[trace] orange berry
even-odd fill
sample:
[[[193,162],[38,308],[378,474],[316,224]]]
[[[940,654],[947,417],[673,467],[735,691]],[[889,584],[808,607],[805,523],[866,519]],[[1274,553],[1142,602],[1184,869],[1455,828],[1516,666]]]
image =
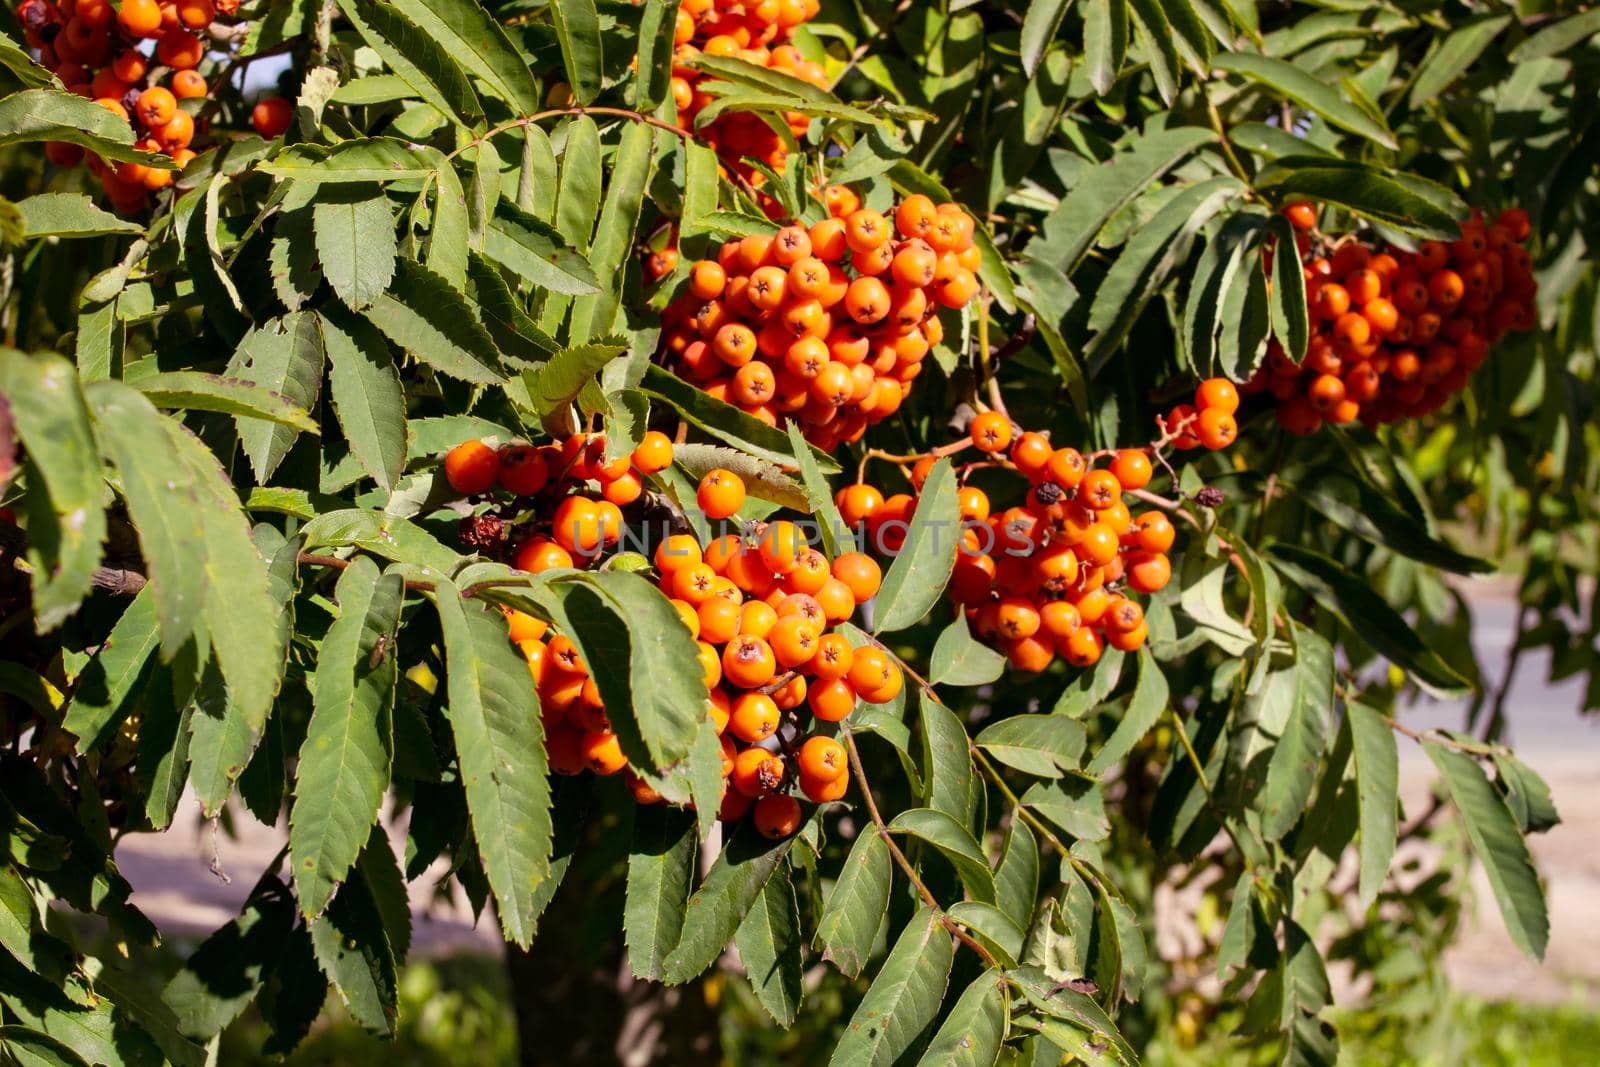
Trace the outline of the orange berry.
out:
[[[1153,476],[1153,468],[1148,455],[1143,449],[1123,449],[1116,452],[1109,469],[1124,490],[1140,489],[1147,485]]]
[[[785,765],[782,758],[759,747],[751,747],[739,752],[735,758],[730,780],[735,790],[753,799],[763,797],[776,791],[782,783],[785,773]]]
[[[777,665],[771,646],[763,639],[749,635],[738,635],[727,643],[721,662],[723,674],[735,685],[748,689],[764,686],[775,677]]]
[[[1195,392],[1195,407],[1202,410],[1206,408],[1217,408],[1231,414],[1237,411],[1240,401],[1239,395],[1234,383],[1225,378],[1211,378],[1202,382]]]
[[[1232,415],[1215,408],[1207,408],[1199,413],[1194,431],[1200,443],[1207,449],[1215,450],[1227,447],[1237,438],[1238,430],[1236,422]]]
[[[748,743],[754,743],[765,739],[776,731],[781,720],[781,713],[773,699],[765,694],[751,692],[742,694],[732,703],[728,728],[735,737]]]
[[[792,796],[784,795],[763,796],[754,806],[753,817],[757,829],[766,837],[773,840],[781,840],[792,835],[800,826],[801,814],[799,803]]]
[[[631,465],[641,474],[646,475],[657,473],[672,465],[673,447],[669,438],[661,432],[652,430],[643,435],[639,444],[630,456]]]
[[[814,716],[819,720],[833,722],[841,721],[853,711],[856,703],[856,692],[846,677],[836,677],[811,687],[808,693],[807,702]]]
[[[971,442],[981,451],[992,454],[1003,451],[1010,445],[1012,438],[1012,429],[1009,419],[998,412],[991,411],[978,414],[972,421],[969,431]]]
[[[458,445],[446,455],[444,464],[447,481],[456,492],[465,495],[476,495],[487,491],[495,485],[500,473],[499,459],[496,451],[480,441],[472,440]]]
[[[725,519],[735,514],[744,503],[746,494],[742,478],[730,471],[718,468],[708,472],[700,482],[697,493],[697,501],[700,508],[712,520]]]
[[[618,773],[626,766],[627,761],[621,750],[620,744],[615,734],[608,729],[588,731],[582,735],[580,749],[585,763],[596,775],[609,776]]]
[[[293,113],[293,109],[289,102],[281,97],[270,96],[260,100],[253,109],[251,117],[252,125],[259,135],[267,139],[274,139],[288,130]]]

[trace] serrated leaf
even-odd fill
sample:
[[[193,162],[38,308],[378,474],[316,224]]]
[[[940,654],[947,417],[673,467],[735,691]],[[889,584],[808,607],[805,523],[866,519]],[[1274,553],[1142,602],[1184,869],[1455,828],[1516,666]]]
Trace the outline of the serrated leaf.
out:
[[[658,134],[654,127],[643,123],[629,123],[624,131],[612,162],[604,203],[589,254],[589,264],[600,283],[598,296],[574,301],[570,324],[570,336],[578,342],[616,329],[628,258],[632,254],[635,233],[652,168]]]
[[[938,603],[955,564],[960,534],[960,518],[954,472],[947,459],[941,458],[934,466],[923,486],[902,547],[884,576],[876,600],[874,615],[875,632],[896,632],[924,619]]]
[[[766,884],[735,933],[735,943],[758,1002],[779,1027],[787,1029],[794,1024],[802,996],[799,917],[795,892],[786,867],[781,865]]]
[[[1109,835],[1110,827],[1106,817],[1103,793],[1099,783],[1078,777],[1069,776],[1055,781],[1034,783],[1021,797],[1022,803],[1072,837],[1088,841],[1103,841]]]
[[[524,372],[523,379],[535,412],[543,418],[573,401],[583,389],[606,364],[627,352],[628,344],[620,338],[609,338],[598,341],[563,348],[543,364]]]
[[[393,342],[421,361],[443,374],[477,384],[501,384],[498,355],[492,338],[474,314],[462,293],[421,263],[401,257],[392,289],[378,296],[366,313],[367,318]]]
[[[1417,237],[1449,241],[1459,237],[1459,221],[1467,216],[1466,205],[1449,189],[1416,176],[1388,171],[1365,163],[1328,156],[1285,156],[1265,166],[1257,176],[1256,187],[1284,200],[1305,198],[1342,207],[1359,215]]]
[[[1548,784],[1531,768],[1510,753],[1497,753],[1494,757],[1499,786],[1508,805],[1524,833],[1542,833],[1559,824],[1561,820],[1553,802]]]
[[[1270,304],[1272,333],[1288,357],[1297,364],[1304,358],[1309,340],[1309,323],[1304,276],[1297,250],[1294,230],[1285,216],[1277,215],[1268,223],[1269,233],[1276,238]]]
[[[918,1062],[918,1067],[990,1067],[997,1062],[1007,1023],[1007,989],[1003,974],[996,970],[988,970],[973,981],[957,1000]]]
[[[1161,176],[1204,145],[1215,141],[1216,135],[1206,128],[1187,126],[1164,130],[1141,137],[1133,146],[1089,171],[1044,221],[1041,248],[1034,253],[1069,275],[1074,271],[1107,221]]]
[[[1105,96],[1115,84],[1126,56],[1128,28],[1127,0],[1086,0],[1087,6],[1084,17],[1084,55],[1090,82],[1099,95]]]
[[[255,885],[237,917],[224,924],[203,940],[163,989],[161,998],[176,1016],[179,1032],[194,1040],[208,1041],[235,1020],[257,996],[293,923],[294,907],[287,888],[270,870]]]
[[[830,1067],[879,1067],[895,1062],[934,1020],[943,999],[954,954],[954,941],[942,924],[937,910],[926,906],[920,909],[899,935],[883,965],[844,1030],[830,1060]]]
[[[1472,66],[1511,20],[1511,15],[1491,15],[1467,20],[1455,25],[1419,65],[1411,84],[1409,103],[1412,108],[1419,108],[1436,99]]]
[[[1398,143],[1386,126],[1370,117],[1360,108],[1312,74],[1285,60],[1244,52],[1226,52],[1212,60],[1213,69],[1238,75],[1269,88],[1284,98],[1315,112],[1334,126],[1366,138],[1385,148],[1395,149]]]
[[[530,362],[538,362],[556,353],[560,347],[523,309],[496,267],[485,257],[474,251],[468,253],[467,272],[467,295],[476,305],[483,323],[504,355]]]
[[[666,957],[678,941],[693,880],[696,844],[694,812],[663,805],[642,806],[635,811],[632,845],[629,853],[623,926],[631,972],[635,978],[659,980]]]
[[[324,352],[316,315],[306,312],[293,312],[251,330],[240,343],[226,368],[228,376],[248,381],[282,396],[286,402],[303,411],[313,411],[321,391]],[[247,416],[235,418],[242,448],[248,458],[258,484],[266,484],[297,438],[299,429],[279,421],[270,422]]]
[[[1544,27],[1521,42],[1508,54],[1511,63],[1520,64],[1556,55],[1600,33],[1600,9],[1591,9],[1567,17]]]
[[[387,198],[381,193],[355,185],[333,187],[319,193],[312,207],[315,244],[324,275],[340,299],[353,310],[364,310],[389,286],[394,277],[397,252],[394,217]]]
[[[100,208],[88,197],[79,193],[41,193],[15,202],[21,217],[23,239],[50,237],[82,238],[124,233],[143,233],[143,227],[133,221],[119,218]]]
[[[95,436],[77,373],[69,362],[54,355],[28,356],[0,347],[0,394],[6,397],[16,437],[26,449],[34,475],[26,501],[30,519],[27,556],[33,571],[31,580],[36,630],[42,633],[55,628],[72,615],[91,590],[94,571],[100,563],[107,526],[102,501],[102,473]]]
[[[893,879],[893,869],[889,850],[874,827],[864,827],[858,834],[825,901],[821,917],[818,921],[815,939],[824,959],[830,960],[845,975],[856,978],[864,969],[877,933],[887,911]]]
[[[698,444],[675,445],[673,460],[690,482],[697,484],[712,469],[727,469],[738,475],[745,484],[748,496],[803,511],[808,509],[810,501],[806,492],[777,465],[734,449],[716,445]]]
[[[791,453],[801,478],[801,487],[805,500],[802,509],[810,512],[817,523],[824,551],[830,558],[836,558],[839,554],[856,551],[854,537],[844,523],[824,475],[812,451],[805,441],[798,423],[791,421],[787,427],[791,448]]]
[[[426,573],[448,574],[460,563],[462,557],[438,541],[425,529],[406,519],[376,511],[354,508],[321,513],[301,528],[306,548],[354,546],[386,559],[419,567]]]
[[[989,684],[999,678],[1006,666],[1005,656],[989,646],[977,641],[972,637],[966,617],[963,613],[942,631],[931,654],[929,669],[929,681],[934,684],[969,686]]]
[[[597,270],[584,255],[573,248],[575,241],[532,213],[527,212],[508,202],[502,200],[485,234],[484,253],[536,287],[570,295],[585,295],[600,292]]]
[[[647,369],[640,388],[644,393],[669,405],[691,423],[720,440],[778,465],[792,462],[787,435],[733,406],[717,399],[652,363]],[[812,449],[821,470],[832,474],[839,470],[838,463],[831,457]]]
[[[1363,911],[1371,906],[1384,882],[1396,849],[1397,825],[1397,801],[1399,793],[1397,744],[1392,729],[1379,713],[1363,704],[1352,702],[1346,707],[1346,720],[1352,735],[1352,750],[1355,766],[1360,834],[1359,900]]]
[[[1087,770],[1090,774],[1101,775],[1123,760],[1155,724],[1169,705],[1169,689],[1164,673],[1148,650],[1142,648],[1138,654],[1138,673],[1136,685],[1128,706],[1112,735],[1089,763]]]
[[[1023,929],[996,905],[982,901],[964,900],[953,904],[945,911],[949,917],[963,926],[990,952],[1001,966],[1014,966],[1023,950],[1025,935]]]
[[[321,331],[329,368],[330,395],[339,424],[352,452],[382,490],[392,491],[404,473],[408,450],[405,398],[397,370],[382,335],[370,322],[334,310],[321,320]]]
[[[926,785],[923,794],[923,804],[949,814],[962,826],[970,823],[977,786],[968,736],[960,718],[946,706],[918,690],[919,706],[922,722],[923,767]]]
[[[362,875],[357,871],[342,885],[327,911],[307,924],[318,965],[341,997],[354,1020],[369,1032],[382,1036],[392,1036],[397,1018],[398,976],[395,959],[376,903]]]
[[[277,217],[268,251],[268,264],[274,292],[280,302],[291,311],[298,310],[313,296],[323,280],[316,256],[311,205],[285,211]]]
[[[435,595],[445,643],[450,722],[473,829],[486,877],[496,897],[502,929],[508,939],[525,947],[531,942],[537,915],[532,906],[534,890],[549,874],[552,832],[548,767],[537,695],[524,660],[507,639],[502,616],[476,600],[462,599],[453,583],[440,579]]]
[[[1026,773],[1040,777],[1055,778],[1078,768],[1087,736],[1081,724],[1063,715],[1024,714],[1009,716],[985,728],[976,739],[976,744],[997,761]]]
[[[389,4],[401,11],[442,46],[448,54],[455,56],[468,66],[470,73],[510,106],[514,114],[530,115],[541,108],[540,90],[525,58],[519,54],[506,32],[492,14],[481,5],[470,0],[388,0]]]
[[[776,841],[768,840],[758,832],[751,821],[743,821],[732,834],[686,908],[681,939],[664,961],[661,979],[668,984],[681,984],[697,976],[713,963],[734,934],[799,835]]]
[[[1007,971],[1007,976],[1035,1009],[1053,1018],[1062,1020],[1082,1030],[1095,1039],[1095,1044],[1109,1047],[1123,1064],[1137,1067],[1139,1059],[1134,1049],[1121,1034],[1113,1021],[1091,997],[1062,982],[1057,982],[1038,966],[1024,966]]]
[[[579,105],[590,104],[600,91],[604,66],[602,36],[595,0],[550,0],[549,9],[560,46],[567,78]]]
[[[131,383],[156,406],[162,408],[215,411],[275,423],[314,434],[319,432],[318,425],[303,408],[297,406],[287,397],[253,381],[194,371],[167,371],[139,378]]]
[[[1326,608],[1336,613],[1359,635],[1381,654],[1411,673],[1417,681],[1439,692],[1459,692],[1469,687],[1469,683],[1424,642],[1397,612],[1368,583],[1349,572],[1324,555],[1299,546],[1277,543],[1268,549],[1295,581],[1309,592]]]
[[[348,139],[329,149],[309,144],[291,145],[255,166],[257,170],[273,176],[311,183],[381,182],[424,178],[432,175],[433,169],[419,154],[412,152],[404,141],[394,138]]]
[[[1007,834],[1005,847],[995,875],[997,906],[1020,927],[1026,927],[1034,913],[1038,890],[1040,860],[1036,838],[1024,819],[1015,818]]]
[[[290,819],[289,847],[296,893],[302,915],[318,915],[356,860],[377,819],[385,790],[389,785],[393,746],[391,715],[399,669],[393,642],[406,590],[399,574],[381,575],[369,557],[357,556],[341,575],[334,592],[339,612],[322,642],[317,663],[313,709],[299,753]]]
[[[994,874],[971,832],[947,812],[930,808],[914,808],[898,813],[887,826],[891,832],[909,834],[934,847],[952,863],[968,894],[974,899],[989,903],[995,900]]]
[[[148,583],[126,607],[97,653],[78,674],[61,728],[78,737],[77,751],[85,753],[112,740],[107,732],[127,715],[124,704],[132,693],[151,655],[159,645],[155,590]]]
[[[1508,807],[1475,760],[1436,741],[1425,740],[1422,747],[1443,777],[1453,803],[1461,813],[1474,854],[1482,864],[1510,936],[1521,950],[1536,960],[1543,959],[1549,936],[1549,918],[1543,891],[1526,844]]]
[[[395,74],[402,78],[418,96],[443,115],[454,115],[464,126],[473,127],[483,116],[483,109],[467,75],[442,41],[422,29],[393,3],[379,3],[374,0],[340,0],[340,9],[356,28],[362,38]]]
[[[1046,51],[1054,39],[1072,0],[1035,0],[1028,4],[1021,28],[1020,49],[1024,72],[1031,78],[1035,75]]]
[[[136,149],[133,130],[129,123],[82,96],[53,88],[38,88],[14,92],[0,99],[0,146],[37,141],[67,142],[90,149],[107,161],[132,161],[158,169],[172,170],[174,165],[169,157]]]
[[[1481,558],[1463,553],[1430,532],[1427,525],[1406,512],[1386,493],[1351,471],[1340,467],[1323,467],[1311,470],[1286,488],[1329,520],[1372,543],[1389,549],[1428,565],[1464,575],[1493,573],[1495,565]]]

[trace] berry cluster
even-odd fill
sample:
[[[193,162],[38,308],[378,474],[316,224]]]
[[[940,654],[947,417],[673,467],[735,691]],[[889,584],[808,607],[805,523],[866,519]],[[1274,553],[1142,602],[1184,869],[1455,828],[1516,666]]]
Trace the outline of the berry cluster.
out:
[[[477,439],[462,443],[446,454],[445,475],[454,491],[472,497],[498,489],[529,501],[531,517],[509,530],[496,518],[486,525],[482,516],[463,520],[463,540],[479,548],[491,548],[517,533],[512,561],[517,568],[534,573],[557,567],[587,566],[620,540],[623,518],[621,510],[643,494],[644,478],[669,467],[674,453],[669,439],[658,431],[648,431],[632,453],[607,461],[604,435],[574,434],[558,445],[507,444],[497,449]]]
[[[1302,435],[1314,433],[1326,421],[1344,425],[1359,420],[1370,426],[1431,413],[1465,387],[1471,374],[1488,359],[1491,346],[1510,331],[1533,328],[1536,286],[1530,257],[1523,245],[1531,230],[1527,212],[1512,207],[1488,225],[1477,215],[1452,243],[1425,241],[1415,253],[1393,248],[1371,248],[1347,238],[1327,253],[1304,256],[1308,303],[1316,326],[1303,361],[1297,366],[1275,342],[1270,346],[1268,360],[1242,388],[1247,393],[1270,392],[1278,401],[1277,417],[1285,430]],[[1304,201],[1284,209],[1297,230],[1314,230],[1316,210]]]
[[[1058,655],[1077,669],[1096,664],[1107,644],[1127,652],[1139,648],[1148,637],[1143,610],[1131,593],[1155,593],[1171,580],[1169,552],[1176,529],[1161,509],[1134,515],[1124,494],[1143,489],[1154,477],[1153,460],[1166,446],[1224,448],[1237,434],[1232,420],[1240,397],[1226,379],[1211,379],[1201,384],[1194,402],[1162,418],[1163,436],[1149,446],[1085,455],[1071,447],[1054,447],[1044,434],[1030,431],[1016,434],[1009,419],[996,411],[974,417],[966,443],[991,457],[966,468],[1003,466],[1026,477],[1030,486],[1022,503],[996,510],[984,490],[964,483],[957,493],[962,528],[960,551],[946,592],[965,612],[976,636],[1005,653],[1014,668],[1043,672]],[[916,495],[896,494],[886,498],[873,486],[859,482],[841,489],[835,499],[845,523],[864,525],[873,543],[895,552],[916,507]],[[935,461],[930,454],[917,460],[909,477],[918,494]]]
[[[861,553],[842,554],[830,564],[822,553],[806,545],[800,528],[779,520],[754,529],[749,536],[726,534],[703,546],[692,534],[674,534],[660,541],[653,557],[658,587],[668,597],[699,647],[699,663],[709,694],[706,712],[721,738],[725,784],[719,817],[730,822],[752,814],[760,832],[776,839],[794,832],[800,820],[799,794],[816,803],[839,799],[849,784],[845,749],[821,730],[848,717],[859,700],[883,704],[900,693],[904,676],[889,655],[872,645],[857,648],[830,627],[851,617],[858,603],[875,596],[882,577],[876,562]],[[511,636],[525,654],[539,693],[551,766],[557,773],[611,775],[627,771],[627,761],[606,717],[598,689],[573,643],[527,615],[510,613]],[[732,472],[713,471],[702,481],[700,497],[711,513],[730,514],[744,488]],[[662,800],[645,781],[630,773],[626,781],[639,804]],[[813,732],[806,737],[803,711],[808,711]]]
[[[674,58],[671,85],[681,127],[693,128],[695,116],[715,99],[696,86],[703,73],[688,64],[697,55],[738,58],[800,79],[825,90],[830,84],[823,66],[807,59],[788,41],[794,29],[819,13],[819,0],[764,0],[758,3],[729,4],[705,0],[683,0],[676,17]],[[720,115],[698,132],[700,137],[718,153],[723,165],[758,190],[767,177],[745,159],[749,157],[782,172],[788,156],[785,140],[759,116],[748,112],[731,112]],[[804,135],[811,119],[799,112],[785,115],[790,132],[797,137]],[[769,213],[778,211],[776,201],[764,201]]]
[[[961,308],[977,294],[980,259],[973,219],[955,204],[938,205],[919,193],[904,198],[889,217],[862,206],[853,190],[834,185],[825,192],[830,216],[811,225],[789,224],[774,236],[756,235],[724,242],[716,259],[695,262],[685,290],[663,313],[662,356],[703,390],[774,426],[784,419],[798,419],[811,443],[828,450],[859,439],[868,425],[898,410],[931,347],[944,337],[938,308]]]
[[[120,0],[21,0],[17,12],[30,46],[37,50],[40,61],[71,91],[92,100],[134,126],[140,136],[135,145],[142,150],[169,156],[180,171],[194,157],[197,105],[186,107],[184,101],[203,101],[210,87],[198,68],[206,55],[208,34],[217,18],[234,16],[240,0]],[[145,207],[148,194],[170,186],[175,172],[130,161],[110,163],[76,145],[64,142],[47,143],[46,158],[63,168],[83,162],[99,180],[114,208],[128,213]],[[257,105],[256,126],[261,130],[263,118],[278,116],[283,120],[276,133],[287,128],[288,102]]]

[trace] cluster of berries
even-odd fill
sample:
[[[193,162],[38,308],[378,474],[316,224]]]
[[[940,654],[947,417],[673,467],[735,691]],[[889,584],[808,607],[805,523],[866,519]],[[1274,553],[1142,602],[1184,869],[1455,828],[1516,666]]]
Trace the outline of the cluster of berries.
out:
[[[801,79],[826,90],[830,82],[822,65],[806,59],[788,40],[796,27],[815,17],[820,8],[818,0],[762,0],[758,3],[728,3],[715,0],[683,0],[676,15],[674,56],[671,86],[680,126],[692,130],[696,115],[716,99],[696,86],[704,74],[691,65],[694,56],[733,57]],[[730,112],[719,115],[697,132],[700,138],[718,153],[724,169],[733,171],[753,188],[761,188],[767,177],[745,158],[754,159],[781,172],[787,162],[786,140],[760,117],[750,112]],[[790,112],[784,118],[795,137],[804,136],[811,120],[804,113]],[[764,197],[764,205],[770,213],[779,211],[776,201]]]
[[[1024,476],[1030,485],[1022,503],[996,510],[984,490],[967,483],[958,488],[958,505],[962,526],[960,549],[946,593],[965,612],[975,636],[1003,652],[1015,668],[1036,673],[1047,669],[1058,655],[1077,669],[1097,663],[1106,645],[1129,652],[1143,645],[1148,635],[1142,607],[1130,594],[1157,592],[1171,580],[1169,552],[1176,529],[1161,509],[1134,514],[1124,494],[1145,488],[1154,476],[1153,456],[1166,446],[1224,448],[1236,435],[1232,416],[1240,401],[1236,388],[1225,379],[1210,379],[1200,385],[1194,402],[1162,418],[1163,436],[1147,448],[1129,448],[1086,456],[1072,447],[1054,447],[1045,435],[1030,431],[1016,434],[1009,419],[998,412],[982,412],[972,422],[967,443],[990,457],[973,467],[1004,467]],[[874,544],[895,552],[918,502],[910,493],[885,497],[872,485],[860,483],[843,488],[835,499],[845,523],[865,526]],[[935,461],[931,454],[916,461],[909,476],[918,494]],[[1204,426],[1205,441],[1195,439]]]
[[[1316,326],[1303,361],[1297,365],[1273,342],[1267,361],[1242,388],[1245,393],[1270,392],[1278,401],[1277,417],[1285,430],[1302,435],[1314,433],[1325,422],[1375,425],[1431,413],[1466,386],[1471,374],[1489,358],[1490,346],[1511,331],[1533,328],[1536,287],[1529,253],[1523,246],[1531,231],[1527,212],[1511,207],[1489,225],[1476,214],[1453,243],[1425,241],[1415,253],[1393,248],[1370,248],[1352,239],[1344,239],[1326,255],[1304,256],[1308,303]],[[1284,209],[1291,222],[1304,233],[1315,228],[1316,210],[1302,201]]]
[[[71,91],[94,101],[133,126],[140,135],[135,146],[145,151],[169,156],[179,171],[192,160],[198,108],[210,90],[206,79],[198,70],[208,50],[207,39],[217,18],[234,16],[240,0],[92,0],[22,0],[16,11],[29,45],[37,50],[40,61]],[[170,186],[176,171],[152,167],[135,161],[109,162],[73,143],[48,142],[45,155],[53,163],[67,168],[83,162],[100,181],[113,207],[126,213],[144,208],[148,194]],[[286,101],[275,98],[257,105],[253,119],[259,131],[265,125],[278,127],[272,137],[286,129],[291,109]]]
[[[797,525],[779,520],[754,529],[748,535],[725,534],[704,545],[690,533],[662,538],[653,557],[658,586],[698,644],[700,666],[709,694],[705,712],[722,739],[724,790],[719,816],[729,822],[752,814],[759,831],[772,838],[786,837],[800,825],[799,794],[816,804],[841,798],[849,784],[845,749],[823,731],[852,713],[858,700],[883,704],[901,693],[904,675],[889,655],[873,645],[858,647],[830,628],[852,616],[857,604],[875,597],[882,577],[876,562],[861,553],[842,554],[832,562],[806,543]],[[627,761],[608,722],[598,688],[573,643],[527,615],[510,613],[511,637],[526,657],[539,694],[551,767],[559,773],[608,776],[627,771]],[[743,486],[731,472],[713,471],[702,482],[700,496],[710,512],[726,513]],[[641,777],[628,773],[626,780],[638,803],[657,803],[662,799]],[[811,733],[807,737],[802,712],[809,711]]]
[[[961,308],[976,295],[981,258],[972,218],[956,204],[938,205],[919,193],[904,198],[889,217],[861,206],[856,193],[840,185],[826,190],[830,217],[810,225],[785,225],[775,236],[755,235],[724,242],[716,259],[695,262],[685,290],[663,313],[662,358],[702,389],[771,425],[798,419],[808,440],[826,451],[859,439],[869,425],[898,410],[931,347],[945,336],[938,308]]]
[[[531,498],[531,517],[517,525],[522,536],[511,559],[517,568],[533,573],[559,567],[587,566],[620,540],[623,521],[622,509],[643,495],[644,479],[672,465],[672,442],[660,431],[648,431],[631,453],[607,461],[605,435],[574,434],[560,443],[540,446],[514,443],[495,448],[482,441],[469,440],[453,448],[444,459],[445,474],[452,489],[465,496],[482,495],[498,488],[518,498]],[[481,548],[506,540],[509,532],[497,519],[486,533],[481,517],[463,520],[463,539]]]

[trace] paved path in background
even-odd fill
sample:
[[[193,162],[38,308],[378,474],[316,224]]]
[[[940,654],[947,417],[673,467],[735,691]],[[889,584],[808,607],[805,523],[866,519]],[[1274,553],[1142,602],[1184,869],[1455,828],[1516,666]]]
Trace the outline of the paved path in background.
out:
[[[1583,698],[1583,679],[1554,686],[1547,684],[1548,658],[1526,655],[1508,702],[1512,744],[1530,765],[1547,778],[1563,821],[1556,829],[1531,839],[1535,858],[1548,887],[1551,916],[1550,949],[1543,965],[1528,961],[1509,941],[1481,870],[1475,874],[1477,912],[1457,946],[1447,955],[1447,969],[1459,988],[1488,997],[1567,1002],[1577,996],[1600,1008],[1600,716],[1585,719],[1576,714]],[[184,804],[174,829],[166,834],[137,836],[118,849],[118,863],[135,888],[134,900],[168,935],[206,933],[235,915],[250,888],[286,840],[286,827],[268,829],[246,816],[238,819],[239,838],[211,834],[199,821],[191,799]],[[435,900],[432,893],[444,869],[441,864],[411,886],[416,945],[422,953],[440,954],[468,948],[497,953],[502,945],[491,916],[476,924],[462,897]],[[1502,663],[1512,635],[1513,605],[1505,599],[1489,598],[1474,605],[1481,623],[1473,639],[1485,664]],[[1401,737],[1401,790],[1407,812],[1424,810],[1437,774],[1417,745]],[[1461,727],[1466,704],[1433,702],[1410,709],[1401,717],[1412,727]],[[226,884],[209,872],[213,848],[221,869],[231,880]],[[403,854],[404,825],[389,828],[398,854]]]

